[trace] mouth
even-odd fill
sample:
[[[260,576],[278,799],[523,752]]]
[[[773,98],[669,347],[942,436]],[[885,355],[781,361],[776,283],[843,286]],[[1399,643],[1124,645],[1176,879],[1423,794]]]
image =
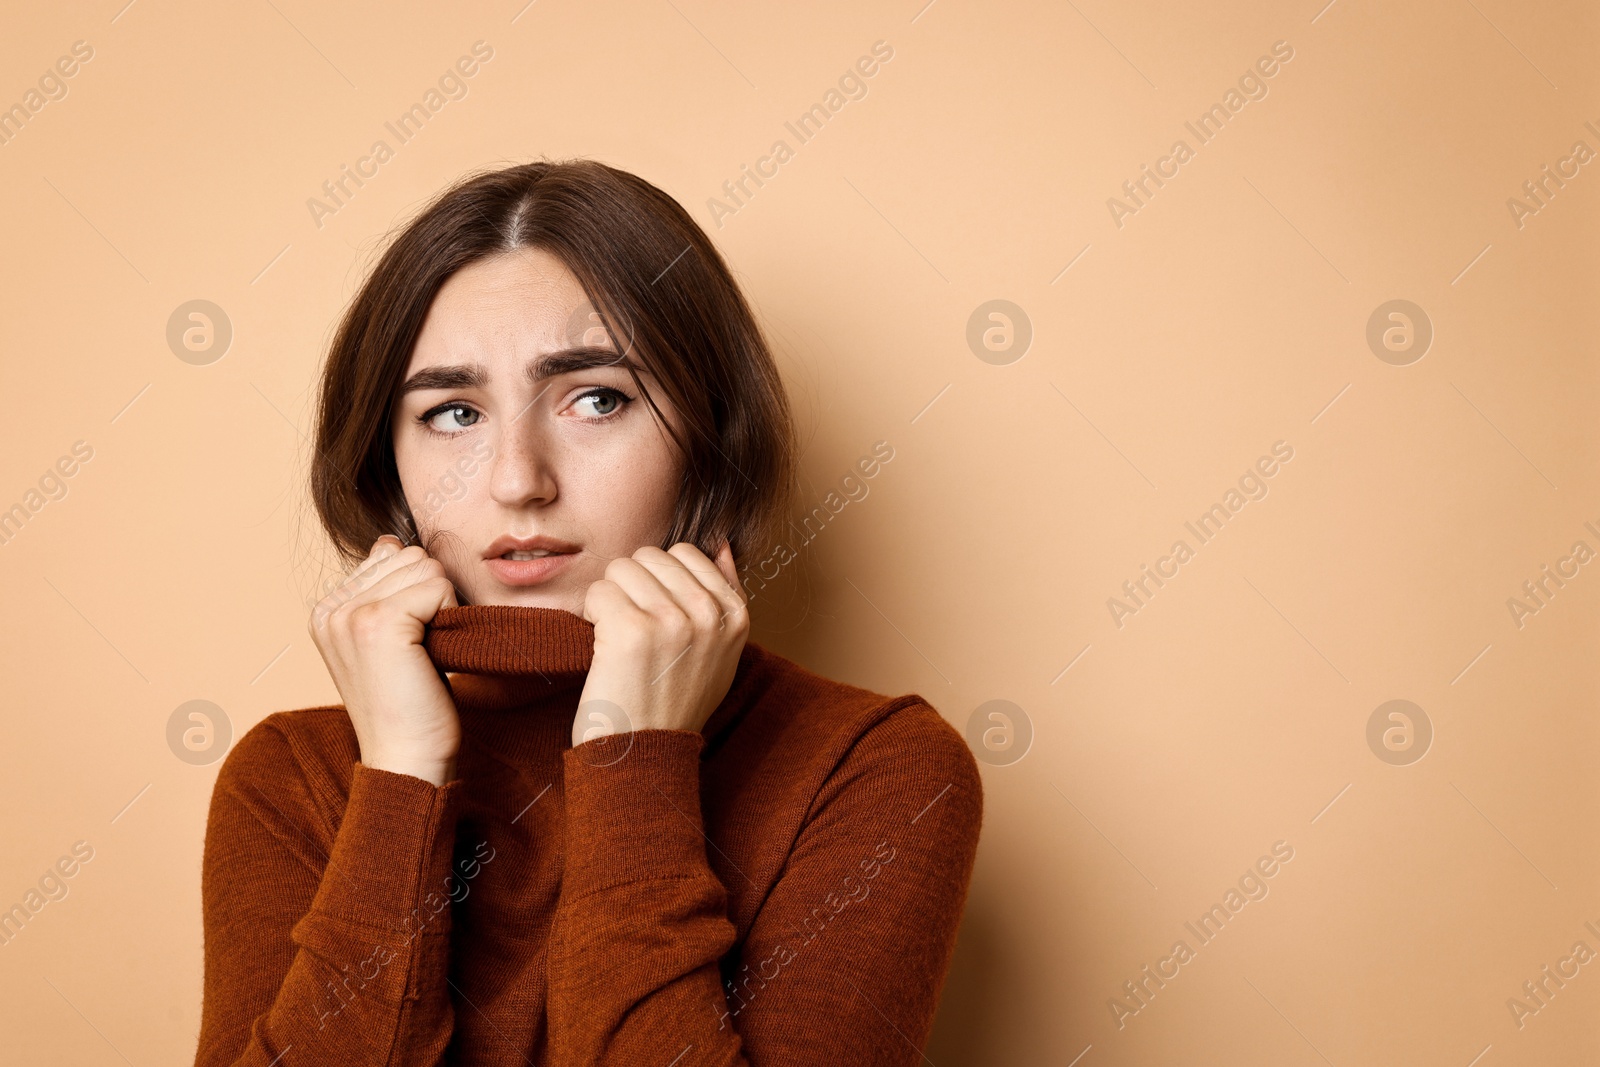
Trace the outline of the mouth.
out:
[[[518,538],[507,535],[490,544],[484,554],[485,566],[502,585],[514,587],[534,586],[547,582],[565,570],[581,554],[581,546],[542,535],[530,538]]]
[[[524,559],[541,558],[550,555],[576,553],[581,549],[580,545],[543,534],[523,538],[507,534],[496,539],[487,546],[483,554],[485,559],[504,558]]]

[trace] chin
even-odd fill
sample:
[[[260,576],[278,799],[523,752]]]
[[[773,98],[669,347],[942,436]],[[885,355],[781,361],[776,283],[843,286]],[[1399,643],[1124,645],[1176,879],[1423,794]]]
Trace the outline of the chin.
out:
[[[552,589],[540,588],[515,588],[497,587],[491,582],[491,588],[480,590],[478,595],[473,597],[470,602],[476,605],[499,605],[561,609],[577,614],[581,614],[581,602],[575,606],[570,594]]]

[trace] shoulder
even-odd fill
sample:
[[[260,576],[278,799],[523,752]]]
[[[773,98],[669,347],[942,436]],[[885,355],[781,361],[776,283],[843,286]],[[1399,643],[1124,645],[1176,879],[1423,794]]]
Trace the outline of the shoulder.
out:
[[[927,699],[918,693],[886,694],[827,677],[753,642],[730,695],[746,717],[852,743],[871,731],[879,743],[892,742],[949,770],[963,764],[976,771],[976,763],[962,736]]]
[[[359,748],[346,710],[338,704],[272,713],[245,732],[230,749],[222,763],[213,789],[212,812],[228,801],[245,806],[267,823],[275,812],[281,819],[294,809],[338,810],[347,794],[355,762],[359,759]]]
[[[206,824],[201,880],[209,941],[216,924],[238,921],[238,916],[267,916],[293,884],[310,895],[328,862],[347,801],[353,766],[354,740],[344,708],[335,706],[274,713],[252,726],[234,743],[223,760],[212,790]],[[275,892],[261,896],[262,888],[276,886]],[[348,745],[341,739],[347,730],[352,735]]]
[[[916,692],[890,695],[825,677],[755,643],[748,667],[736,684],[742,716],[733,731],[766,739],[762,751],[789,774],[802,767],[815,774],[812,815],[854,785],[870,781],[873,792],[900,794],[908,804],[919,797],[942,804],[954,800],[956,821],[976,832],[982,814],[982,783],[978,763],[962,734],[925,698]]]

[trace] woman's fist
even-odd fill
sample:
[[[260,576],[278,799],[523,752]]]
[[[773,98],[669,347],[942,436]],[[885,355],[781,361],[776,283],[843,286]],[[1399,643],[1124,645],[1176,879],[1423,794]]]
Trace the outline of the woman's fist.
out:
[[[686,541],[665,550],[650,545],[608,563],[604,578],[588,586],[583,616],[595,626],[595,650],[571,736],[575,747],[596,736],[650,728],[699,731],[730,690],[749,631],[749,618],[730,547],[724,539],[714,561]]]
[[[403,547],[398,538],[386,534],[376,541],[366,561],[313,609],[308,629],[343,699],[359,742],[361,761],[369,767],[416,776],[441,786],[452,779],[460,741],[460,721],[447,685],[422,645],[426,627],[441,607],[457,605],[455,591],[440,562],[417,546]]]

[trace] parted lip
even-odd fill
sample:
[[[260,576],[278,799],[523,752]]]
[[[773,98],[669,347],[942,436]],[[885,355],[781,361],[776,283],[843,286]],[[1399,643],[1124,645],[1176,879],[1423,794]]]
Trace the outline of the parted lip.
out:
[[[484,559],[498,558],[511,551],[535,551],[542,550],[554,553],[572,553],[580,550],[580,546],[544,535],[526,538],[520,538],[505,534],[490,544],[485,552]]]

